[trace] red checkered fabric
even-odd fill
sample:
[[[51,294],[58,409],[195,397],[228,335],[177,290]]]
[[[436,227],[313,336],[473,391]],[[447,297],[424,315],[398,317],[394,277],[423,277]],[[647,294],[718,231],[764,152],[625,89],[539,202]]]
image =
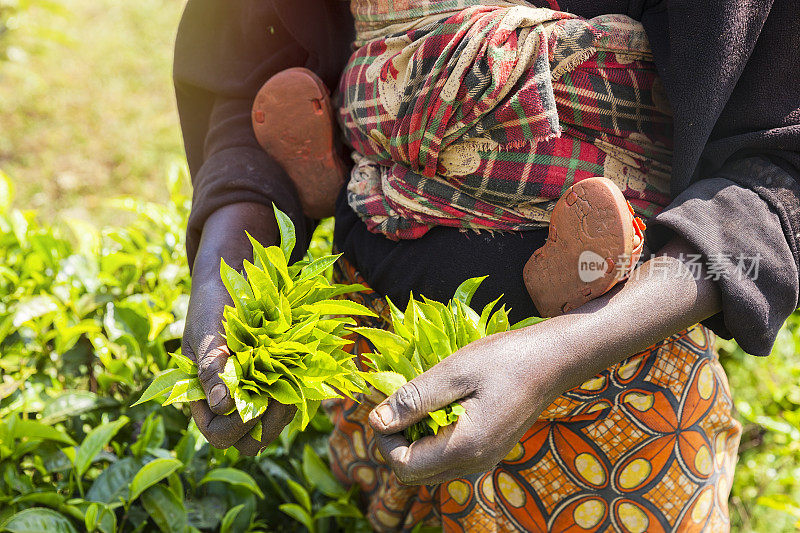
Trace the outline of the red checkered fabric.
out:
[[[546,227],[554,202],[571,185],[590,176],[607,176],[617,183],[640,217],[649,218],[667,204],[671,153],[672,118],[641,25],[627,17],[612,14],[586,21],[568,13],[517,5],[467,7],[421,26],[368,41],[353,54],[340,81],[340,117],[345,135],[356,153],[356,164],[348,188],[348,202],[372,231],[397,239],[418,238],[435,225],[504,231],[518,231]]]

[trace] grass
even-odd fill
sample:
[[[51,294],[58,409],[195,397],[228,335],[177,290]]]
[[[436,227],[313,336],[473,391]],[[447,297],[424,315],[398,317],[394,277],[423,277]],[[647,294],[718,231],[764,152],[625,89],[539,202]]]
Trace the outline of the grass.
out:
[[[100,223],[111,221],[116,214],[103,206],[108,198],[126,193],[150,200],[167,198],[162,179],[169,163],[183,155],[171,81],[171,59],[175,33],[184,2],[180,0],[139,0],[133,3],[115,0],[60,0],[56,5],[36,4],[12,22],[15,27],[10,37],[9,61],[0,64],[0,101],[3,109],[0,130],[0,167],[14,180],[17,206],[36,209],[51,220],[59,213]]]

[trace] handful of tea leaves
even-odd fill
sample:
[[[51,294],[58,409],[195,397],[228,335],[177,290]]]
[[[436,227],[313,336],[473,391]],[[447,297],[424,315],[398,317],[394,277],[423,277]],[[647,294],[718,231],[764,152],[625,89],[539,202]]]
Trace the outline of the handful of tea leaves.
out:
[[[349,333],[345,327],[355,323],[351,316],[359,315],[376,316],[370,310],[352,301],[331,299],[337,296],[365,289],[363,285],[331,284],[323,274],[338,259],[339,255],[328,255],[312,261],[304,260],[289,266],[288,262],[296,241],[294,226],[288,216],[275,208],[281,239],[280,246],[265,247],[248,235],[253,247],[253,263],[244,261],[244,276],[221,260],[220,275],[235,305],[225,307],[223,325],[230,356],[220,376],[234,398],[235,408],[245,422],[261,416],[271,400],[298,407],[292,425],[302,430],[306,427],[323,400],[364,391],[366,386],[349,353],[341,348],[352,342],[342,338]],[[178,401],[191,401],[205,398],[194,362],[179,354],[173,354],[179,367],[157,376],[137,404],[171,390],[164,405]],[[262,437],[260,420],[250,434],[258,440]]]
[[[452,299],[446,304],[424,298],[420,301],[411,296],[404,314],[389,300],[394,333],[379,329],[362,327],[351,329],[367,338],[374,345],[376,353],[366,354],[373,371],[361,374],[372,386],[387,395],[391,395],[405,383],[424,372],[459,349],[476,340],[493,334],[534,324],[544,319],[532,317],[511,326],[505,304],[492,313],[501,298],[486,305],[480,315],[470,307],[473,295],[486,276],[467,280],[458,287]],[[439,428],[452,424],[465,412],[461,405],[454,403],[429,413],[428,417],[405,430],[405,436],[411,442],[438,432]]]

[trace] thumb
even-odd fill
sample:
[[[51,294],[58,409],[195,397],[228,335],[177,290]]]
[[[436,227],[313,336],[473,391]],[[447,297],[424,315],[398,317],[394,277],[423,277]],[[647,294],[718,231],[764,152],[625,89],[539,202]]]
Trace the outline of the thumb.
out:
[[[215,343],[204,349],[197,355],[198,375],[203,389],[206,395],[207,401],[212,412],[219,415],[226,414],[234,408],[235,404],[226,386],[219,375],[224,371],[225,365],[230,354],[226,344],[223,339],[221,344]]]
[[[421,375],[406,383],[372,410],[369,416],[370,425],[377,433],[388,434],[397,433],[427,417],[429,412],[444,407],[461,398],[469,392],[455,385],[453,380],[439,368],[439,364]]]

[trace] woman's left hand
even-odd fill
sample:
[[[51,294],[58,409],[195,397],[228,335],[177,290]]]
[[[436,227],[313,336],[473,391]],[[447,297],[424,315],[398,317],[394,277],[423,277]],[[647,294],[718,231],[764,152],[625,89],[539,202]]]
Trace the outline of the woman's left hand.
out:
[[[400,481],[406,484],[434,484],[471,473],[487,471],[496,465],[513,447],[547,406],[563,391],[543,356],[552,351],[552,337],[546,334],[550,328],[544,323],[525,329],[542,330],[543,336],[520,331],[497,334],[474,342],[456,352],[423,374],[404,385],[371,412],[369,421],[376,433],[381,453]],[[409,445],[402,432],[405,428],[425,418],[429,412],[445,406],[456,401],[466,409],[456,423],[439,429],[438,435],[423,438]]]

